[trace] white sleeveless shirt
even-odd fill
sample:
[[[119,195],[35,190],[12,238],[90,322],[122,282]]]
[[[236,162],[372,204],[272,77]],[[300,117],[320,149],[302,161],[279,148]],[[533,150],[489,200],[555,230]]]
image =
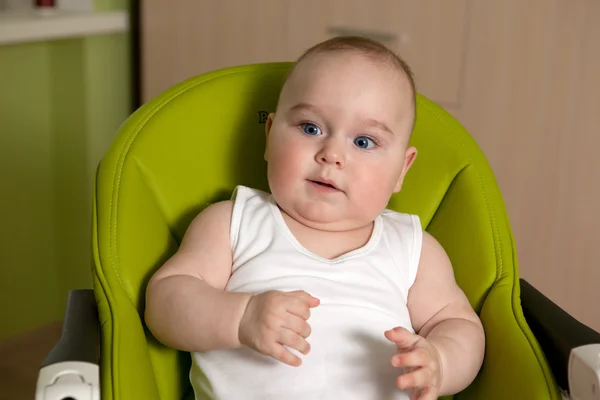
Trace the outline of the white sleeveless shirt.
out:
[[[193,353],[190,377],[197,399],[242,400],[339,400],[408,400],[408,395],[396,387],[396,379],[403,370],[391,366],[391,359],[397,348],[383,336],[385,331],[400,325],[414,333],[407,308],[408,292],[416,277],[422,242],[422,229],[418,217],[386,210],[376,218],[370,239],[365,246],[333,259],[320,257],[303,247],[288,228],[278,207],[270,194],[238,185],[233,195],[234,203],[230,235],[233,257],[232,274],[226,287],[228,291],[258,293],[273,290],[286,291],[303,290],[320,300],[320,305],[312,309],[308,322],[311,327],[311,335],[307,338],[312,348],[307,355],[291,350],[302,359],[301,367],[292,367],[247,348]]]

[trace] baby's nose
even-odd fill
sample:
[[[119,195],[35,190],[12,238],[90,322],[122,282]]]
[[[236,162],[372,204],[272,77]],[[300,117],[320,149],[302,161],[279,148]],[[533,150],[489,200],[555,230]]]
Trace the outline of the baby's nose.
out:
[[[329,143],[324,146],[322,150],[318,155],[318,161],[322,163],[329,164],[334,164],[339,167],[343,167],[345,165],[346,159],[345,151],[342,146],[334,143]]]

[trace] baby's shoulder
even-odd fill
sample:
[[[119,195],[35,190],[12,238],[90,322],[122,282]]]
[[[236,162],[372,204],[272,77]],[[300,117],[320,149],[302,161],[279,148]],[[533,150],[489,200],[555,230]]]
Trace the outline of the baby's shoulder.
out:
[[[217,226],[220,227],[228,226],[233,210],[233,200],[224,200],[210,204],[200,211],[192,221],[188,228],[188,232],[209,232]]]
[[[255,188],[242,185],[237,185],[234,189],[230,198],[233,203],[244,203],[251,200],[262,202],[269,202],[270,194],[260,189]]]
[[[408,252],[405,254],[412,254],[416,261],[421,248],[423,236],[423,231],[419,216],[414,214],[404,213],[386,209],[380,215],[382,228],[381,229],[383,236],[386,237],[386,242],[392,244],[393,248],[398,249],[403,248]]]
[[[389,225],[400,227],[404,227],[412,229],[421,230],[422,228],[420,218],[418,215],[414,214],[399,212],[394,210],[388,209],[384,209],[380,214],[381,219],[384,221],[384,224]]]

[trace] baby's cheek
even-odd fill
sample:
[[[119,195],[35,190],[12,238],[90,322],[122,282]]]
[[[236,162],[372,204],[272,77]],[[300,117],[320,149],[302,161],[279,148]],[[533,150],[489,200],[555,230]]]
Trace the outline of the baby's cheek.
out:
[[[268,177],[271,190],[280,196],[285,195],[287,192],[294,191],[294,186],[301,175],[301,165],[293,154],[280,153],[269,163],[268,170]]]
[[[298,175],[299,171],[299,165],[294,158],[292,154],[287,157],[281,157],[278,161],[274,167],[274,172],[280,180],[287,180]]]
[[[369,173],[369,176],[363,176],[360,182],[357,186],[357,190],[359,191],[360,200],[364,208],[371,209],[376,213],[382,210],[387,205],[390,195],[392,194],[395,183],[388,174],[382,173],[376,177]]]
[[[360,176],[360,181],[365,190],[374,192],[374,194],[381,196],[385,196],[388,192],[392,190],[397,179],[394,179],[392,172],[389,168],[382,167],[384,168],[361,168],[359,172]]]

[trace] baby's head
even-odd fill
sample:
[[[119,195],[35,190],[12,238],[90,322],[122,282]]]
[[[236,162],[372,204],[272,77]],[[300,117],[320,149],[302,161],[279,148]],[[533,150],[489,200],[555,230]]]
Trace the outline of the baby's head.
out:
[[[416,156],[416,150],[409,143],[415,117],[415,87],[411,72],[406,63],[382,45],[367,39],[355,37],[338,37],[316,45],[304,53],[290,72],[282,89],[276,111],[268,117],[266,126],[267,140],[265,159],[268,163],[268,179],[271,192],[281,209],[299,222],[317,229],[341,231],[358,228],[371,222],[386,206],[392,194],[400,190],[405,175]]]

